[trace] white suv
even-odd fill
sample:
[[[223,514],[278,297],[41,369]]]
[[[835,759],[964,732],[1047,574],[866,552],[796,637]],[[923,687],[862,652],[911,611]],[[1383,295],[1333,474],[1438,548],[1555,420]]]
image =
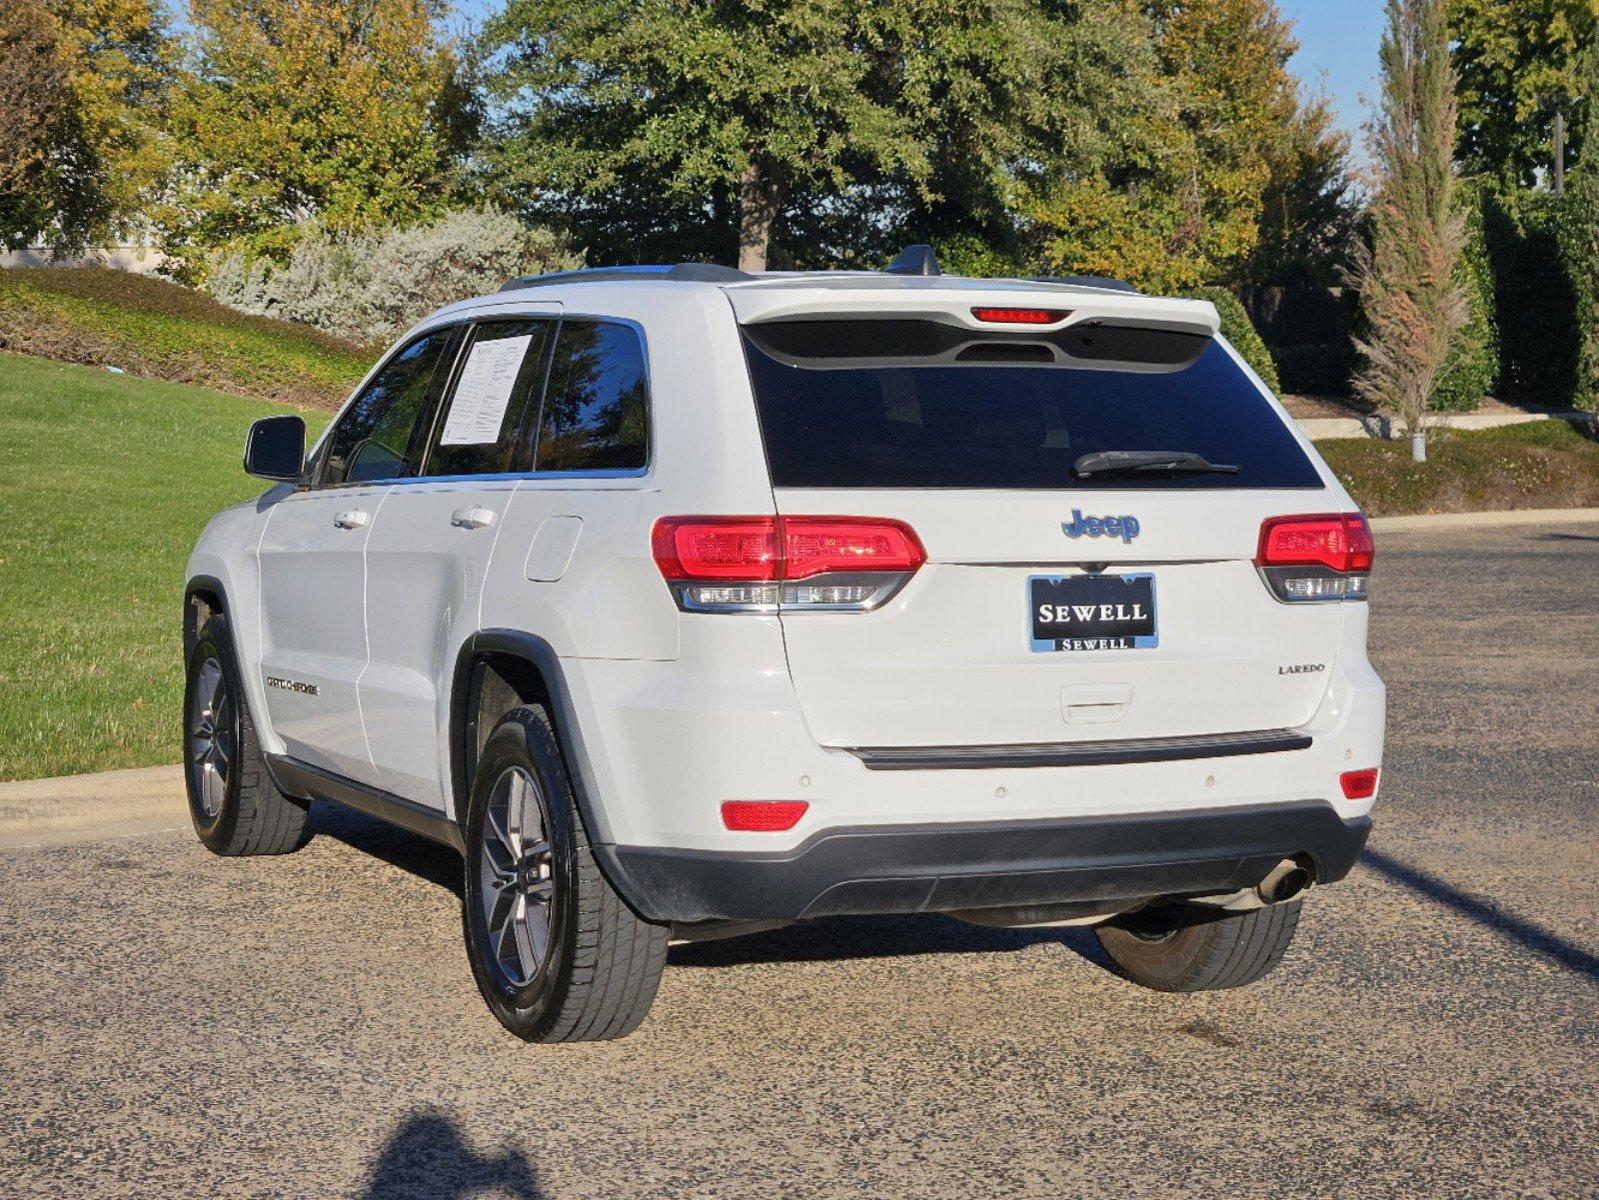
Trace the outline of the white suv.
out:
[[[204,843],[220,854],[280,853],[304,843],[309,800],[349,804],[464,852],[466,949],[485,1000],[511,1032],[538,1042],[616,1037],[635,1029],[651,1003],[670,941],[730,935],[833,914],[940,913],[991,926],[1092,924],[1116,966],[1140,984],[1171,991],[1237,986],[1274,967],[1294,933],[1303,890],[1343,878],[1365,843],[1384,739],[1385,689],[1366,659],[1370,531],[1344,489],[1219,331],[1210,303],[1147,297],[1105,280],[984,280],[941,276],[926,250],[913,247],[886,273],[747,274],[710,265],[592,270],[526,279],[431,315],[384,356],[307,457],[299,417],[272,417],[251,428],[245,469],[281,483],[212,519],[188,564],[186,757],[192,818]]]

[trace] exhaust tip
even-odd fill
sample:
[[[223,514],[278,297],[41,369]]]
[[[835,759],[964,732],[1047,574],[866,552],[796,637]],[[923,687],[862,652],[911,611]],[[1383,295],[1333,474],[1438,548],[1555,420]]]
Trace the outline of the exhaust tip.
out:
[[[1312,869],[1300,861],[1289,858],[1278,863],[1256,887],[1255,892],[1262,902],[1269,905],[1289,901],[1304,893],[1313,885],[1314,877]]]

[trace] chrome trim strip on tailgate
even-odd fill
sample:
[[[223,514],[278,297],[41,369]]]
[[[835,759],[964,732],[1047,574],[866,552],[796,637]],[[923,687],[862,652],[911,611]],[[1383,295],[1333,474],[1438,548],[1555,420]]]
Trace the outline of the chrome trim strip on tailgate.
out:
[[[966,769],[1116,765],[1263,754],[1306,749],[1314,742],[1309,735],[1292,730],[1282,729],[1213,735],[1092,741],[1056,744],[847,748],[871,770]]]

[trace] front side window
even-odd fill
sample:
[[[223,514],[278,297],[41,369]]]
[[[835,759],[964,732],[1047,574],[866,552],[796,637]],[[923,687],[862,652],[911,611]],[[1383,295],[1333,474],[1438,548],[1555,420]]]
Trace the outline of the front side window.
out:
[[[599,321],[563,320],[559,328],[538,433],[534,467],[539,471],[643,470],[648,456],[648,382],[643,347],[637,331],[629,326]]]
[[[536,413],[547,362],[552,320],[536,319],[482,323],[474,329],[437,425],[434,444],[424,468],[429,476],[460,476],[525,472],[531,468],[532,451],[529,424]]]
[[[422,335],[390,358],[347,409],[329,438],[322,481],[327,486],[400,478],[415,474],[425,437],[430,397],[437,372],[459,331],[455,326]]]

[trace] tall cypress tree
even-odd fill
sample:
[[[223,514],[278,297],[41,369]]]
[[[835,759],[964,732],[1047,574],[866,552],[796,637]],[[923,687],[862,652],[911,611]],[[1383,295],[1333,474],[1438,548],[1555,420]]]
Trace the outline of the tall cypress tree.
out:
[[[1452,159],[1456,133],[1455,73],[1451,64],[1443,0],[1386,0],[1387,26],[1380,48],[1381,106],[1369,129],[1369,151],[1379,174],[1372,202],[1372,246],[1358,250],[1354,276],[1370,328],[1368,336],[1356,344],[1365,362],[1355,381],[1359,393],[1379,406],[1398,412],[1414,444],[1446,360],[1470,318],[1468,298],[1458,276],[1466,242],[1466,225]]]

